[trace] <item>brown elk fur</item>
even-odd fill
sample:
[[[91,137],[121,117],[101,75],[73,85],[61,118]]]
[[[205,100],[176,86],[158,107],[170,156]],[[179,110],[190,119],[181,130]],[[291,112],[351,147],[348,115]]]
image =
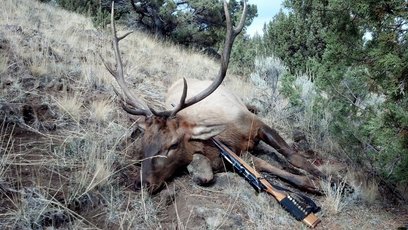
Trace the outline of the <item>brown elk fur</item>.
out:
[[[209,96],[196,104],[181,111],[174,118],[162,117],[146,118],[143,126],[145,130],[143,141],[145,159],[142,164],[142,183],[148,186],[151,191],[156,191],[164,181],[173,175],[176,170],[189,164],[195,154],[202,154],[210,160],[213,170],[221,170],[223,166],[218,149],[211,143],[210,138],[216,136],[238,154],[251,150],[259,141],[263,141],[270,145],[287,158],[291,164],[310,173],[310,177],[295,175],[273,166],[258,158],[254,157],[255,167],[259,170],[274,174],[303,189],[314,192],[319,191],[314,182],[317,178],[324,175],[304,158],[292,150],[276,131],[265,124],[255,115],[249,111],[239,98],[221,85]],[[181,81],[177,81],[169,90],[167,94],[166,106],[170,108],[179,100],[183,85]],[[188,81],[189,88],[187,98],[191,95],[195,95],[212,82],[193,80]]]

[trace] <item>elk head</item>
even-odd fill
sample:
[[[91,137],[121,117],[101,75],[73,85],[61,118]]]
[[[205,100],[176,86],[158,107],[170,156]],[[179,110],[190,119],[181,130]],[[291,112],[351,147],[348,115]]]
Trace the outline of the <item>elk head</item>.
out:
[[[174,106],[174,109],[169,111],[156,111],[148,106],[141,100],[134,95],[128,88],[125,81],[122,61],[119,49],[119,41],[125,38],[129,33],[119,37],[117,35],[114,19],[114,3],[112,2],[111,22],[113,38],[112,42],[116,61],[116,68],[112,68],[109,64],[103,61],[106,68],[114,77],[122,90],[124,96],[115,89],[115,91],[121,100],[123,109],[130,114],[144,117],[144,121],[139,125],[144,129],[143,142],[142,140],[144,158],[142,162],[141,181],[136,183],[136,187],[142,185],[148,188],[148,192],[154,192],[161,187],[165,180],[172,176],[177,169],[187,165],[191,162],[195,147],[196,142],[191,142],[191,140],[206,140],[218,134],[223,131],[223,126],[207,127],[199,127],[184,118],[177,115],[178,112],[202,100],[215,91],[222,82],[225,77],[229,62],[232,45],[235,38],[243,28],[245,20],[247,8],[246,1],[244,0],[244,10],[237,28],[232,28],[231,20],[226,1],[224,1],[224,8],[227,26],[227,30],[223,52],[221,56],[221,65],[217,76],[213,82],[208,87],[198,94],[187,99],[187,84],[185,78],[183,92],[179,104]]]

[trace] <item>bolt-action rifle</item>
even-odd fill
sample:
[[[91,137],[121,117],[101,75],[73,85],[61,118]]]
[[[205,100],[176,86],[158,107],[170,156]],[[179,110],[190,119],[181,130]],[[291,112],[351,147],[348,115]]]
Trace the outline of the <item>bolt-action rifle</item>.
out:
[[[238,173],[242,176],[259,192],[264,191],[270,194],[275,197],[282,207],[293,216],[296,220],[304,222],[307,225],[313,228],[321,221],[313,214],[320,210],[313,201],[305,196],[296,193],[297,199],[287,193],[276,188],[272,186],[270,182],[263,177],[254,169],[245,162],[226,146],[216,138],[211,139],[220,151],[222,157],[231,164]],[[303,200],[303,203],[298,200],[299,198]],[[306,201],[308,205],[304,205]]]

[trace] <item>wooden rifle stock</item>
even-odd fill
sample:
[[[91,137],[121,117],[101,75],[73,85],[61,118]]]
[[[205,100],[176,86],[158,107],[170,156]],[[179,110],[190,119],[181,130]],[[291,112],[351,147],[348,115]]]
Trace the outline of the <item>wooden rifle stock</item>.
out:
[[[253,168],[250,166],[232,151],[226,146],[216,138],[212,138],[214,143],[220,150],[225,152],[236,161],[251,174],[260,182],[263,188],[261,189],[275,197],[276,200],[280,203],[282,207],[292,215],[296,219],[303,222],[310,227],[314,228],[321,220],[312,212],[308,211],[303,207],[293,198],[289,195],[275,188],[263,177]],[[259,185],[255,186],[253,187],[259,188]],[[247,179],[249,177],[245,176]]]

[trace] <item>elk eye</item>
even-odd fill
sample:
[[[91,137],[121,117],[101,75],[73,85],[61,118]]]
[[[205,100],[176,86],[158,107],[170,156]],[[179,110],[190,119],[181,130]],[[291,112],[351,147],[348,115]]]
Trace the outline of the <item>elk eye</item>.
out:
[[[176,143],[172,144],[169,148],[169,150],[173,150],[178,148],[179,143]]]

